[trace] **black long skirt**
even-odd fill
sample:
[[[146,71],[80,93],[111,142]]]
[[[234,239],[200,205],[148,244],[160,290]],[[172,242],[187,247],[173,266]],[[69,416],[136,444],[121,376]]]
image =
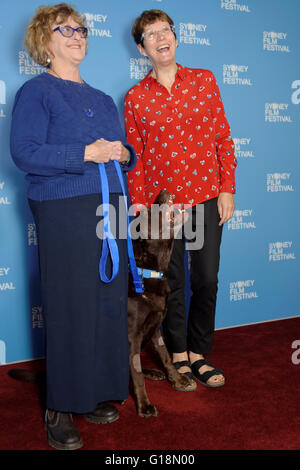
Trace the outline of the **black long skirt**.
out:
[[[51,201],[29,201],[34,217],[38,234],[42,298],[46,335],[45,348],[47,381],[46,386],[46,408],[64,412],[83,413],[93,411],[98,403],[111,400],[124,400],[128,395],[129,373],[129,358],[127,318],[128,268],[127,245],[126,239],[117,239],[120,260],[118,276],[110,283],[101,282],[99,274],[99,261],[102,248],[102,241],[96,234],[96,227],[101,219],[96,213],[96,209],[101,203],[101,196],[93,194]],[[115,208],[118,222],[119,218],[119,194],[110,194],[110,202]],[[108,275],[111,268],[108,263]]]

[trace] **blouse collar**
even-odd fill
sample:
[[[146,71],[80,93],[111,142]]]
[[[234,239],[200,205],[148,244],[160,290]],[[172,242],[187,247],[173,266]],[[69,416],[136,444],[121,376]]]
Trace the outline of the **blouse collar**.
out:
[[[143,84],[145,88],[149,88],[156,83],[157,83],[157,79],[153,77],[152,76],[151,74],[153,69],[151,69],[142,81]],[[187,68],[177,63],[176,62],[177,68],[177,69],[175,77],[175,80],[177,76],[182,80],[184,80],[187,74]]]

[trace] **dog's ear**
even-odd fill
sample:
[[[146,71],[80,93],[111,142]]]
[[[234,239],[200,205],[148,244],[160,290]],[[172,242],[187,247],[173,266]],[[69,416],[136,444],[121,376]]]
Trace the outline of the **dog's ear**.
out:
[[[141,238],[144,239],[168,239],[174,235],[175,238],[179,231],[188,218],[188,215],[185,211],[177,210],[175,208],[176,216],[174,212],[174,207],[169,192],[163,189],[156,198],[154,204],[149,209],[143,208],[131,223],[131,234],[133,239]]]
[[[168,204],[172,203],[171,195],[170,194],[167,190],[163,189],[163,191],[162,189],[158,195],[155,200],[155,204],[161,205],[164,204]]]
[[[159,192],[154,202],[151,206],[148,211],[148,226],[145,220],[143,225],[143,229],[141,231],[143,238],[152,239],[170,239],[170,230],[171,226],[170,222],[173,216],[173,206],[171,196],[167,190],[164,189]]]

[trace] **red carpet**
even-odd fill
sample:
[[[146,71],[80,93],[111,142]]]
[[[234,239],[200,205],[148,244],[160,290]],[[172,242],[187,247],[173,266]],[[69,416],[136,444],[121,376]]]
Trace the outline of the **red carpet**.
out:
[[[199,385],[196,392],[177,392],[166,381],[158,382],[147,380],[146,385],[150,400],[158,407],[159,414],[157,418],[139,418],[136,413],[133,400],[130,396],[124,405],[116,404],[120,411],[120,419],[112,424],[100,425],[88,423],[81,417],[75,415],[74,420],[82,435],[84,446],[82,450],[264,450],[298,450],[300,446],[300,408],[299,401],[300,379],[300,365],[293,364],[291,358],[294,351],[291,346],[294,340],[300,340],[300,317],[284,320],[216,331],[214,353],[209,357],[215,366],[225,370],[226,384],[219,389],[210,389]],[[43,369],[43,361],[34,361],[19,364],[0,366],[0,450],[49,450],[42,420],[43,393],[41,384],[24,383],[13,379],[7,374],[11,368]],[[144,366],[158,365],[150,350],[143,353]]]

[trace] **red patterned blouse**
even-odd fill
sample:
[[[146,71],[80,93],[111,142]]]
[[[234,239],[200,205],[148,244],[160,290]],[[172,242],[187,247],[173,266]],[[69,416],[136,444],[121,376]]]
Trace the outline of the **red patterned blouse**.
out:
[[[209,70],[185,68],[177,64],[177,73],[170,92],[148,73],[146,77],[127,92],[125,99],[125,125],[128,143],[135,148],[137,155],[137,166],[127,174],[130,197],[133,204],[142,204],[148,207],[153,203],[160,190],[164,188],[172,194],[173,202],[178,205],[192,206],[217,196],[221,192],[235,193],[235,180],[234,176],[236,164],[233,141],[230,135],[230,128],[226,118],[218,87],[213,73]]]

